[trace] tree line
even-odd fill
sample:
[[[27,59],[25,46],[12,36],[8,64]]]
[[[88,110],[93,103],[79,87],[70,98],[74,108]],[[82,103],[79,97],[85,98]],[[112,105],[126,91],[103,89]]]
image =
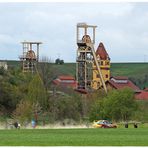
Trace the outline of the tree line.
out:
[[[21,69],[17,68],[11,69],[7,71],[2,68],[0,70],[0,115],[7,118],[11,118],[20,122],[24,125],[28,123],[33,119],[39,124],[43,124],[54,123],[58,121],[64,124],[64,122],[69,122],[73,121],[74,123],[87,121],[88,119],[91,123],[93,120],[106,119],[118,122],[118,121],[137,120],[145,120],[145,117],[142,118],[142,112],[145,111],[144,103],[140,103],[135,100],[133,91],[127,88],[120,90],[115,90],[111,91],[106,95],[103,90],[95,91],[92,93],[86,95],[76,92],[70,88],[61,87],[52,85],[52,81],[54,77],[54,69],[46,62],[41,62],[38,68],[38,73],[33,75],[28,73],[22,73]]]

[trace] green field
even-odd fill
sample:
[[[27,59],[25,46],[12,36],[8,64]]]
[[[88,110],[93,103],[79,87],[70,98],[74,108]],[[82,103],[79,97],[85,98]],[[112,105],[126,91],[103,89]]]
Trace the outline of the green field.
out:
[[[35,129],[7,130],[0,130],[0,146],[148,146],[148,128],[140,128],[136,129],[132,128],[126,129],[122,128],[119,128],[115,129]]]
[[[144,75],[148,73],[148,63],[111,63],[111,70],[112,74],[116,76],[117,75],[124,76],[133,77],[131,76],[135,77],[135,76],[139,77]]]
[[[111,63],[111,75],[116,76],[125,76],[137,78],[143,77],[146,74],[148,74],[148,63]],[[62,65],[60,65],[52,64],[52,67],[57,70],[59,74],[64,74],[71,75],[75,76],[76,72],[76,64],[74,63],[66,63]]]
[[[138,86],[142,89],[145,87],[148,87],[148,63],[111,63],[111,76],[126,76],[131,80]],[[52,68],[55,69],[56,69],[55,74],[55,76],[62,75],[71,75],[75,76],[76,74],[76,64],[74,63],[66,63],[62,65],[60,65],[52,64]]]
[[[114,76],[126,76],[130,78],[134,83],[142,89],[145,87],[148,87],[148,63],[111,63],[111,75]],[[58,65],[50,62],[49,67],[54,74],[53,79],[60,75],[71,75],[75,77],[76,73],[76,63],[66,63],[62,65]],[[15,68],[19,67],[19,69],[21,65],[20,61],[7,61],[9,69],[10,68],[15,67]]]
[[[127,77],[134,76],[140,76],[148,73],[148,63],[111,63],[111,71],[112,75],[129,76]],[[62,65],[51,64],[53,68],[57,70],[58,73],[63,74],[67,74],[75,76],[76,70],[76,63],[66,63]],[[7,61],[9,67],[20,67],[21,64],[20,61]]]

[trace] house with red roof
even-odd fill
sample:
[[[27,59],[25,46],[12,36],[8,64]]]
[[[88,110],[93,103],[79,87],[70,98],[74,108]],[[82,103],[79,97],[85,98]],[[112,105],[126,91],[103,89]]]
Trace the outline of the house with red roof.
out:
[[[119,90],[125,88],[130,88],[134,91],[135,95],[135,98],[141,100],[148,100],[148,91],[142,90],[131,81],[127,78],[129,77],[122,76],[118,76],[116,77],[111,77],[111,78],[107,83],[108,90],[109,89],[115,89]]]
[[[108,86],[109,84],[109,87],[116,89],[120,89],[118,90],[125,88],[126,87],[130,88],[135,92],[140,92],[141,91],[139,87],[134,84],[133,82],[128,79],[128,77],[122,76],[117,76],[115,77],[111,77],[107,84]]]
[[[135,98],[139,100],[148,100],[148,91],[141,90],[141,92],[136,94],[135,93]]]
[[[74,77],[73,76],[61,75],[63,76],[58,76],[54,81],[53,79],[53,84],[57,85],[58,86],[67,87],[76,88],[77,87],[77,83]]]

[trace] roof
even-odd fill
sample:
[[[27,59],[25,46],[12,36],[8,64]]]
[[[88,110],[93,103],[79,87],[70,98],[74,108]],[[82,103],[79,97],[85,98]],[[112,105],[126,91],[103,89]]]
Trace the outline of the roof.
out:
[[[87,90],[83,89],[76,89],[74,90],[82,94],[87,94],[88,93]]]
[[[117,80],[128,80],[128,77],[124,76],[113,76],[115,77],[111,77]]]
[[[110,57],[109,56],[102,42],[101,41],[96,51],[96,56],[98,56],[99,55],[101,60],[106,60]]]
[[[132,81],[128,80],[128,78],[126,78],[127,82],[125,83],[126,82],[122,83],[123,82],[118,83],[112,80],[109,80],[108,83],[113,87],[116,89],[122,89],[126,87],[130,88],[135,92],[141,92],[140,88],[133,83]],[[123,80],[123,79],[119,79],[119,78],[118,76],[118,80]],[[113,77],[113,78],[117,80],[116,77]],[[122,76],[121,78],[123,78]],[[125,80],[126,79],[124,79],[124,80]]]
[[[53,80],[53,84],[62,86],[67,87],[71,87],[76,88],[77,84],[77,83],[74,78],[75,77],[69,76],[59,76],[57,79]]]
[[[136,99],[144,100],[148,100],[148,92],[146,91],[141,91],[141,92],[135,95]]]
[[[144,91],[148,91],[148,88],[145,88]]]
[[[64,75],[57,77],[61,80],[74,80],[76,79],[72,76],[67,76],[69,75],[65,76],[67,75]]]

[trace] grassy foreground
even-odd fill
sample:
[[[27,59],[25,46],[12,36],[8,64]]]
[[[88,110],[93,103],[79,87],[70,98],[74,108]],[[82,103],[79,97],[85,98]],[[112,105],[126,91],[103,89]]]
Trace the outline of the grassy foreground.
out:
[[[128,129],[120,128],[116,128],[118,129],[35,129],[7,130],[0,130],[0,146],[148,146],[148,128]]]

